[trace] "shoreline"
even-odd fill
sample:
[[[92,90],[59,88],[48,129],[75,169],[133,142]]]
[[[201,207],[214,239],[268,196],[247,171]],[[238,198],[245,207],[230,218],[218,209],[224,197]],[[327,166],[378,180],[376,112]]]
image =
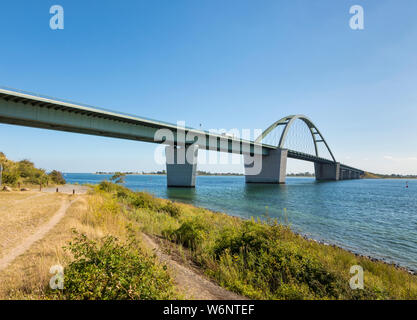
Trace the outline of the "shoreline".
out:
[[[306,240],[308,241],[312,241],[318,243],[322,245],[329,246],[340,249],[355,255],[355,256],[363,258],[368,259],[373,262],[379,262],[403,271],[407,272],[412,275],[417,275],[417,270],[401,265],[400,264],[393,261],[391,262],[381,258],[374,257],[370,255],[366,255],[355,251],[354,250],[345,248],[339,245],[337,245],[333,243],[327,242],[324,240],[319,240],[311,238],[303,234],[295,232],[296,231],[291,230],[293,233],[298,235],[302,237]]]
[[[314,235],[303,235],[294,231],[288,223],[275,224],[272,219],[257,219],[227,214],[223,208],[219,208],[215,211],[191,204],[178,199],[174,203],[165,196],[155,197],[146,192],[134,192],[130,189],[107,182],[99,185],[96,190],[109,194],[131,209],[132,217],[143,224],[143,232],[166,240],[175,248],[185,248],[192,260],[226,289],[230,288],[235,292],[254,299],[391,299],[417,298],[417,278],[412,271],[412,260],[409,268],[374,257],[371,253],[361,254],[326,241],[311,239]],[[352,291],[349,286],[352,266],[361,266],[367,274],[367,287],[361,292]],[[384,258],[384,248],[381,253]],[[403,288],[412,288],[407,291]]]
[[[312,241],[322,245],[334,247],[350,253],[358,257],[368,259],[373,262],[380,262],[393,267],[399,270],[405,271],[412,275],[417,275],[417,270],[410,267],[404,266],[394,261],[390,261],[370,255],[363,254],[352,249],[349,249],[337,244],[333,243],[329,240],[319,239],[315,239],[310,237],[303,233],[294,231],[290,225],[291,232],[299,236],[308,241]],[[183,202],[178,200],[174,200],[157,197],[152,194],[155,198],[163,200],[167,200],[191,206],[195,208],[201,209],[208,210],[216,214],[224,214],[231,217],[245,221],[249,220],[252,218],[262,218],[262,216],[257,217],[253,216],[249,218],[244,218],[240,216],[230,214],[226,212],[214,210],[210,208],[197,206],[189,203]]]
[[[358,251],[344,247],[343,245],[333,243],[332,241],[321,238],[318,239],[307,236],[307,234],[300,232],[295,231],[290,227],[291,231],[296,235],[300,236],[308,241],[312,241],[318,243],[322,245],[329,246],[340,249],[355,255],[355,256],[364,258],[368,259],[373,262],[380,262],[390,266],[394,267],[399,270],[405,271],[413,275],[417,275],[417,269],[405,266],[393,260],[387,260],[383,258],[377,257],[370,254],[364,254]],[[174,199],[174,200],[167,198],[162,198],[158,197],[150,192],[146,191],[145,192],[153,196],[158,199],[164,200],[168,200],[191,206],[195,208],[200,209],[208,210],[216,214],[223,214],[243,221],[251,219],[253,217],[254,219],[263,217],[250,216],[250,218],[246,218],[228,213],[226,211],[222,211],[214,210],[208,207],[201,206],[197,206],[193,204]],[[87,184],[88,188],[92,185]],[[134,192],[138,192],[131,189],[129,189]],[[148,174],[151,175],[157,175],[155,174]],[[392,179],[397,181],[398,179]],[[71,184],[67,184],[71,186]]]
[[[348,252],[358,257],[368,259],[373,262],[380,262],[390,266],[394,267],[399,270],[405,271],[413,275],[417,275],[417,270],[410,267],[404,266],[396,262],[392,261],[391,262],[384,259],[369,255],[363,254],[359,252],[344,247],[333,243],[329,240],[319,239],[315,239],[310,237],[303,233],[294,231],[290,225],[291,232],[299,236],[308,241],[312,241],[325,246],[329,246],[340,249],[344,251]],[[259,217],[252,216],[249,218],[244,218],[240,216],[228,214],[227,212],[216,211],[206,207],[199,207],[192,204],[186,203],[181,201],[175,200],[175,202],[192,206],[196,208],[208,210],[214,213],[219,214],[224,214],[234,218],[239,219],[243,221],[249,220],[252,218],[256,219],[257,218],[263,218]],[[170,200],[170,199],[159,198],[157,199]]]

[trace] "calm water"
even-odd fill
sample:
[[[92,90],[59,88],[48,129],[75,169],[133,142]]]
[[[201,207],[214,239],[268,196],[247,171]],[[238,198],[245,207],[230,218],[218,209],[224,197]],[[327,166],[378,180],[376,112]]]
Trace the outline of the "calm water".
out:
[[[126,186],[134,190],[145,190],[159,197],[175,200],[246,218],[253,216],[269,216],[284,221],[286,216],[293,230],[315,239],[338,245],[344,248],[405,266],[417,271],[417,180],[410,180],[406,189],[406,180],[352,180],[336,182],[317,182],[311,178],[287,178],[287,185],[246,185],[243,177],[225,177],[203,176],[197,177],[196,189],[180,188],[166,188],[166,176],[133,176],[126,176]],[[64,175],[69,183],[98,183],[110,175],[80,174],[73,173]]]

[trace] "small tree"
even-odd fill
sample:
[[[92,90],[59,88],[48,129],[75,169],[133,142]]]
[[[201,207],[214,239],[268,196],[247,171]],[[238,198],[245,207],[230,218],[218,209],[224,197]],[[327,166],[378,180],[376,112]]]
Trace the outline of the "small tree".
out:
[[[2,180],[3,184],[15,185],[19,180],[20,177],[19,174],[18,170],[14,169],[5,168],[7,169],[3,170]]]
[[[61,185],[66,183],[66,181],[61,172],[56,170],[53,170],[50,174],[49,172],[49,176],[53,183]]]
[[[126,174],[125,173],[117,172],[109,179],[113,182],[119,184],[123,184],[125,182],[125,178]]]

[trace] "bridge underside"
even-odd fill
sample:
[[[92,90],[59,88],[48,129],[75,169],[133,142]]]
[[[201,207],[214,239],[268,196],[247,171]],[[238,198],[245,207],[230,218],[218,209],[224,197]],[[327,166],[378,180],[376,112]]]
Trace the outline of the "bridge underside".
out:
[[[338,163],[332,155],[333,161],[319,157],[316,149],[316,155],[309,154],[285,149],[281,146],[284,140],[286,133],[294,120],[301,116],[292,116],[284,118],[285,122],[279,122],[275,125],[286,125],[284,133],[278,146],[265,144],[258,141],[251,141],[193,129],[180,127],[166,123],[113,112],[37,95],[0,89],[0,123],[17,125],[61,131],[71,132],[155,143],[164,143],[170,145],[166,150],[167,159],[172,158],[167,165],[167,180],[168,186],[188,187],[195,187],[196,163],[198,149],[210,150],[231,153],[242,154],[245,159],[245,174],[247,183],[285,183],[287,157],[315,163],[316,180],[335,180],[358,179],[362,175],[363,171]],[[325,142],[317,128],[306,117],[301,117],[308,125],[315,143]],[[182,152],[178,152],[178,146],[190,151],[191,159],[180,159]],[[155,139],[161,128],[168,134],[162,134],[163,138]],[[265,133],[270,133],[270,128]]]

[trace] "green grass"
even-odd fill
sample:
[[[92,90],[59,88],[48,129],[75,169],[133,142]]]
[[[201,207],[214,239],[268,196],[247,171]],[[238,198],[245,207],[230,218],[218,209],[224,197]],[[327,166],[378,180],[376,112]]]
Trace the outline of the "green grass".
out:
[[[417,277],[395,267],[381,262],[374,262],[364,257],[360,257],[339,248],[307,240],[291,231],[289,227],[271,220],[265,221],[251,219],[246,221],[228,215],[156,198],[146,193],[135,193],[126,188],[105,182],[96,187],[96,193],[109,193],[127,209],[126,213],[131,220],[139,223],[144,232],[161,236],[177,244],[187,250],[194,261],[208,276],[227,289],[254,299],[417,299]],[[365,271],[364,278],[364,290],[352,290],[349,285],[350,269],[354,265],[361,265]]]

